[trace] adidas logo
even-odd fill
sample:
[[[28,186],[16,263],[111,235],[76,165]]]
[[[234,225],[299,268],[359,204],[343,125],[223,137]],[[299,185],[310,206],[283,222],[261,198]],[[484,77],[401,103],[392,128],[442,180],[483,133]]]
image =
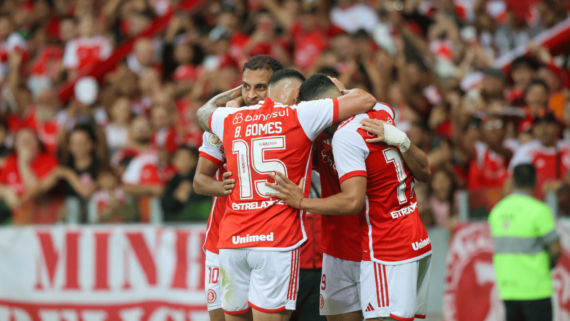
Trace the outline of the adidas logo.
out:
[[[374,311],[374,309],[370,303],[369,303],[365,311],[366,312]]]

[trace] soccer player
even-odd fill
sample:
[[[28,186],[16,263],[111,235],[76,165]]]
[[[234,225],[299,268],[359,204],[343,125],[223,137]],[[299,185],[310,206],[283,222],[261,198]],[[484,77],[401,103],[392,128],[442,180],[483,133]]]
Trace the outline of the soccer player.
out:
[[[354,215],[322,216],[322,228],[323,268],[320,290],[321,294],[320,311],[321,315],[326,315],[329,321],[343,320],[352,321],[359,321],[363,318],[360,305],[360,263],[362,258],[361,239],[358,216]],[[332,149],[332,138],[339,124],[334,124],[321,133],[314,142],[316,166],[320,175],[322,191],[321,197],[325,198],[341,192]],[[325,98],[334,98],[340,95],[340,89],[345,89],[343,84],[335,80],[334,81],[322,74],[317,74],[310,77],[302,85],[302,93],[299,97],[299,101],[307,101]],[[417,167],[418,175],[425,179],[429,178],[421,172],[429,171],[426,155],[418,149],[412,156],[421,160],[412,164],[425,164]],[[388,106],[377,104],[377,108],[383,108],[393,116],[392,110]]]
[[[226,195],[221,182],[224,171],[222,166],[225,162],[225,154],[222,149],[221,141],[214,135],[206,131],[203,136],[203,144],[200,148],[199,159],[193,186],[197,193],[213,197],[212,209],[208,221],[205,243],[203,247],[206,253],[205,276],[205,288],[209,314],[211,321],[224,321],[224,314],[221,308],[221,293],[219,279],[219,252],[217,247],[218,239],[219,224],[226,208]],[[241,98],[249,105],[254,105],[265,98],[267,93],[267,85],[272,74],[276,71],[283,69],[281,63],[271,56],[261,55],[252,58],[244,64],[242,77]],[[239,103],[232,101],[237,108]]]
[[[422,181],[429,179],[429,168],[426,159],[404,134],[393,126],[393,111],[388,107],[378,103],[371,112],[353,117],[341,124],[332,139],[332,151],[340,184],[340,193],[321,199],[306,199],[300,189],[283,174],[270,175],[280,186],[267,184],[272,188],[280,192],[267,194],[281,199],[291,206],[316,213],[335,215],[359,214],[362,241],[360,271],[360,306],[366,319],[392,318],[398,320],[411,320],[415,318],[425,318],[427,306],[427,282],[429,278],[431,247],[428,236],[417,211],[417,201],[413,191],[413,177],[408,164]],[[335,284],[339,288],[327,292],[326,288],[332,285],[328,276],[327,285],[323,282],[324,294],[334,296],[344,285],[352,288],[351,296],[355,297],[355,265],[330,257],[331,266],[324,258],[323,275],[329,273],[348,276],[344,284]],[[313,76],[304,83],[300,91],[300,99],[310,99],[313,94],[334,97],[342,94],[331,82],[317,81]],[[352,320],[357,320],[359,316],[354,310],[354,302],[346,302],[338,311],[329,305],[327,313],[342,312]],[[325,299],[324,307],[328,306]],[[328,298],[331,303],[334,298]]]
[[[349,91],[342,97],[304,103],[291,107],[295,100],[304,77],[295,70],[285,69],[274,73],[269,82],[268,98],[256,105],[239,109],[216,108],[239,95],[239,88],[215,97],[197,111],[197,117],[202,127],[220,137],[226,150],[228,171],[237,174],[235,187],[228,197],[227,208],[220,226],[220,274],[223,292],[222,307],[226,315],[226,320],[243,320],[239,315],[253,308],[253,320],[288,320],[295,305],[298,283],[299,259],[299,247],[307,238],[301,223],[303,212],[281,203],[266,194],[273,191],[264,184],[269,181],[269,173],[282,172],[294,182],[301,183],[304,193],[308,194],[312,143],[321,131],[341,119],[370,110],[376,102],[373,96],[359,89]]]

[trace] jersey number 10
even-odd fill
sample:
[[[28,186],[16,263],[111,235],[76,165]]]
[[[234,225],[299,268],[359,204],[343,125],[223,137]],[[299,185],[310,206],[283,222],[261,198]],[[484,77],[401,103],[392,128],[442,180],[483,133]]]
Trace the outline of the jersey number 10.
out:
[[[284,163],[277,159],[266,159],[264,152],[270,150],[285,150],[286,146],[286,140],[285,136],[278,136],[269,138],[256,138],[251,140],[251,158],[250,155],[250,149],[249,145],[246,141],[241,139],[233,141],[232,148],[232,153],[237,155],[238,179],[238,183],[240,187],[240,199],[253,199],[254,188],[258,196],[269,198],[265,193],[273,193],[278,192],[271,188],[266,186],[267,179],[256,180],[252,182],[251,167],[256,172],[263,175],[274,174],[277,170],[287,176],[287,169]]]

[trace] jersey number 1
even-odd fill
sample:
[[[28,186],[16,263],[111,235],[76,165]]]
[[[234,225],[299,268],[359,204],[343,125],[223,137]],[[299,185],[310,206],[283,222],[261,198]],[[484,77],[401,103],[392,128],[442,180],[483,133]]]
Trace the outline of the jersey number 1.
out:
[[[234,141],[232,147],[232,153],[237,155],[238,179],[238,183],[240,187],[240,199],[253,199],[253,188],[260,197],[268,197],[265,193],[272,193],[277,191],[265,186],[267,179],[252,181],[251,170],[251,166],[258,173],[263,175],[274,174],[277,170],[287,176],[287,169],[284,163],[277,159],[266,159],[264,152],[270,150],[285,150],[286,143],[285,136],[279,136],[268,138],[256,138],[251,140],[252,147],[251,150],[251,159],[249,144],[244,140],[239,139]]]

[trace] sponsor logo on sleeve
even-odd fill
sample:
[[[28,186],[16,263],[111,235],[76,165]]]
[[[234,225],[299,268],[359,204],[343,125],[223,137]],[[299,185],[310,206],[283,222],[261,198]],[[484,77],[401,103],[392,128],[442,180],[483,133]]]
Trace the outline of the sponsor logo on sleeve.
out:
[[[211,146],[216,147],[220,146],[222,143],[218,136],[214,134],[211,134],[208,139],[208,142]]]

